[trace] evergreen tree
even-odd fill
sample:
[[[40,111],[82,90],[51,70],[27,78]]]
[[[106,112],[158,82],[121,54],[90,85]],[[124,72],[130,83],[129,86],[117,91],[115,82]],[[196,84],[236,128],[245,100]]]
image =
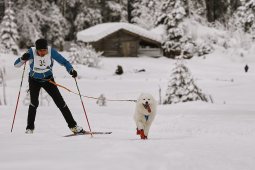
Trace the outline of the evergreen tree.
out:
[[[96,102],[96,104],[98,104],[100,106],[106,106],[106,97],[102,94],[101,93]]]
[[[8,6],[5,11],[5,13],[2,21],[0,26],[0,31],[1,47],[1,51],[6,53],[10,53],[11,52],[17,55],[18,53],[18,48],[19,50],[17,43],[18,45],[19,36],[18,34],[16,21],[15,14],[12,8],[12,3],[13,2],[9,1]]]
[[[164,104],[170,104],[175,103],[192,101],[201,100],[207,102],[208,100],[206,96],[202,92],[195,83],[188,68],[183,64],[183,60],[182,59],[178,59],[169,80],[168,85],[163,103]]]
[[[100,67],[101,63],[101,57],[103,53],[104,52],[98,52],[92,47],[93,46],[89,44],[85,46],[84,51],[85,56],[83,57],[87,58],[87,63],[88,67]]]
[[[87,1],[81,0],[68,0],[64,1],[60,0],[56,0],[56,3],[59,7],[62,14],[66,19],[69,23],[70,27],[69,29],[69,33],[66,37],[67,40],[74,40],[77,32],[84,29],[102,22],[101,8],[101,3],[105,3],[105,0],[96,1],[94,0],[85,0]]]
[[[191,0],[186,1],[188,2],[189,9],[188,12],[189,14],[194,16],[195,15],[198,15],[202,17],[206,18],[207,11],[206,8],[206,0],[197,0],[195,1]],[[198,17],[196,16],[194,17]]]
[[[70,50],[70,59],[69,59],[72,64],[77,64],[88,65],[88,67],[100,67],[101,62],[101,58],[102,52],[96,52],[96,51],[92,46],[88,44],[87,45],[79,44],[81,45],[72,44],[72,46]]]
[[[76,19],[78,14],[80,14],[83,9],[89,7],[85,4],[92,4],[93,6],[93,1],[91,0],[85,0],[87,1],[81,0],[56,0],[56,3],[59,7],[61,12],[64,17],[67,20],[70,27],[69,29],[69,33],[66,37],[66,40],[74,40],[76,36],[77,29],[75,24],[74,22]]]
[[[143,0],[141,1],[135,1],[133,5],[133,9],[131,13],[132,17],[131,22],[134,23],[135,23],[140,26],[147,29],[151,29],[155,27],[156,17],[155,18],[158,7],[157,4],[158,1],[152,0]]]
[[[19,28],[19,33],[20,37],[19,44],[21,48],[27,48],[33,46],[34,42],[39,38],[41,37],[41,32],[38,19],[38,12],[35,13],[29,6],[31,6],[28,4],[22,7],[22,8],[18,13],[17,17],[18,21],[17,23]]]
[[[229,1],[231,0],[206,0],[207,16],[208,21],[210,22],[221,21],[225,22],[226,15],[228,15],[228,7],[229,7],[231,2]]]
[[[21,33],[21,43],[20,43],[22,47],[27,47],[32,46],[36,39],[43,37],[47,39],[53,47],[55,47],[61,50],[63,49],[63,45],[65,36],[69,33],[70,28],[69,24],[66,19],[62,15],[60,10],[54,2],[50,3],[46,1],[41,0],[35,1],[27,1],[25,6],[21,5],[24,0],[19,0],[18,6],[23,6],[22,10],[19,11],[18,16],[19,16],[18,20],[19,30]],[[40,10],[38,10],[39,8],[40,6]]]
[[[255,33],[255,1],[253,0],[241,0],[241,6],[237,8],[237,9],[233,16],[232,20],[230,20],[230,24],[235,26],[235,29],[239,29],[241,28],[244,32],[249,33]]]
[[[121,6],[120,17],[120,21],[123,22],[128,22],[128,0],[119,0],[120,6]]]
[[[127,20],[127,1],[125,0],[112,0],[104,1],[105,0],[101,1],[101,5],[100,9],[102,16],[102,21],[105,22],[126,22]]]
[[[127,19],[129,23],[131,23],[132,17],[133,4],[135,0],[127,0]]]
[[[49,9],[49,14],[46,15],[50,17],[49,21],[48,19],[46,25],[49,29],[49,31],[46,31],[44,34],[48,41],[50,41],[52,46],[55,47],[56,47],[60,50],[63,50],[64,43],[64,39],[65,37],[69,32],[70,27],[69,27],[68,23],[64,17],[62,15],[59,9],[56,5],[57,4],[52,3],[50,8]]]
[[[76,28],[76,32],[80,31],[91,26],[101,23],[102,21],[101,11],[99,9],[91,8],[84,8],[83,11],[80,12],[77,16],[74,22],[74,24]]]
[[[81,60],[78,50],[78,46],[76,44],[72,43],[71,46],[71,48],[69,50],[70,54],[69,52],[69,59],[70,63],[75,64],[83,63],[83,62],[79,60]]]
[[[137,18],[139,18],[142,12],[141,9],[142,5],[141,7],[141,1],[139,0],[133,0],[130,5],[131,5],[132,9],[131,10],[131,21],[132,23],[136,22]]]
[[[187,1],[183,0],[167,0],[162,4],[161,11],[158,15],[157,24],[157,25],[164,24],[166,28],[166,32],[167,36],[163,44],[163,48],[166,55],[170,57],[174,57],[180,55],[182,51],[184,52],[184,56],[185,58],[189,58],[193,56],[192,52],[190,52],[194,46],[194,42],[186,35],[185,35],[183,22],[185,17],[187,16],[187,14],[186,10],[188,9],[187,5]]]

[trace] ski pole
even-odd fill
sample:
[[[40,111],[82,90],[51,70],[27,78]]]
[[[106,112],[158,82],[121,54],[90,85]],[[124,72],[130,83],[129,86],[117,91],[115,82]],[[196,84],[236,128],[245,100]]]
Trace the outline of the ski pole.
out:
[[[76,83],[76,85],[80,98],[83,108],[84,112],[87,122],[90,132],[92,138],[93,136],[90,126],[87,114],[86,113],[86,112],[83,101],[81,95],[78,85],[76,78],[74,78],[74,79]]]
[[[15,120],[17,110],[20,96],[22,84],[23,84],[24,72],[25,72],[26,62],[25,62],[22,75],[20,86],[18,95],[15,109],[13,120],[12,124],[11,131],[12,132]]]

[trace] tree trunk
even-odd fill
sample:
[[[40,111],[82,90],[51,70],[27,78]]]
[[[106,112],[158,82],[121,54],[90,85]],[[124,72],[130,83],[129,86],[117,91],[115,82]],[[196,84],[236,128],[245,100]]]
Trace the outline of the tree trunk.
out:
[[[227,1],[223,0],[206,0],[207,17],[207,18],[209,22],[213,22],[217,20],[221,20],[225,21],[224,20],[226,13],[227,10],[229,5],[230,5]]]

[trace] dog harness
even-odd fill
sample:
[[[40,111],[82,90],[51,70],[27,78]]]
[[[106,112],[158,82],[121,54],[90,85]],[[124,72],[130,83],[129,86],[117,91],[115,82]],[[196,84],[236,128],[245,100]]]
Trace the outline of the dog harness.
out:
[[[143,116],[145,117],[146,121],[148,121],[149,117],[148,115]]]

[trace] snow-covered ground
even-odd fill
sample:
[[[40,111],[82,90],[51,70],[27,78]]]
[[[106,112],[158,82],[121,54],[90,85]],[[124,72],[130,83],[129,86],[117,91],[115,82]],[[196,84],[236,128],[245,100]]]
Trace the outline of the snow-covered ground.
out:
[[[135,134],[135,125],[132,117],[135,109],[135,102],[108,101],[105,107],[99,107],[94,99],[84,98],[85,107],[93,131],[113,131],[111,135],[78,136],[68,138],[62,137],[70,132],[61,114],[52,101],[49,106],[42,106],[38,108],[35,131],[33,135],[24,134],[28,107],[22,104],[26,93],[27,85],[27,72],[25,77],[13,132],[11,134],[11,125],[21,78],[22,68],[18,69],[13,67],[15,57],[3,55],[0,56],[1,65],[5,65],[7,74],[7,106],[0,106],[0,170],[44,170],[48,169],[57,170],[81,170],[85,169],[106,170],[171,170],[255,170],[255,105],[254,101],[255,91],[255,63],[254,56],[248,60],[228,57],[224,53],[216,52],[205,58],[194,58],[186,62],[197,84],[206,94],[211,94],[215,103],[194,102],[166,105],[159,105],[156,119],[152,125],[148,140],[141,140]],[[136,99],[141,92],[149,92],[159,99],[159,88],[161,88],[163,97],[167,86],[168,79],[174,66],[174,60],[163,58],[152,58],[143,57],[139,58],[102,58],[102,69],[90,68],[83,66],[74,66],[79,75],[78,83],[82,94],[95,97],[103,93],[107,99]],[[78,124],[88,129],[84,114],[79,97],[62,89],[60,90]],[[55,72],[56,82],[76,91],[75,82],[60,64],[55,63]],[[122,65],[125,74],[118,76],[113,74],[118,65]],[[248,73],[244,73],[244,67],[248,62],[250,69]],[[136,73],[140,69],[145,69],[147,72]],[[0,96],[3,90],[0,86]]]

